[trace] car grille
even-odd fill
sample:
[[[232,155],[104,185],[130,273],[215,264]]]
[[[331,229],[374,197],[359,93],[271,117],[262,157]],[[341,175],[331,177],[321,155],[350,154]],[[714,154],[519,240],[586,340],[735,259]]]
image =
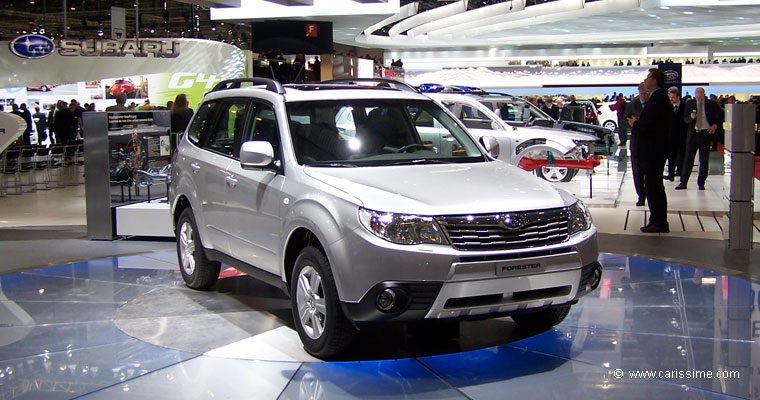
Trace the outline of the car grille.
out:
[[[569,213],[566,207],[548,210],[481,215],[453,216],[437,217],[436,220],[445,232],[453,247],[460,250],[507,250],[550,245],[560,243],[568,239],[569,233]]]

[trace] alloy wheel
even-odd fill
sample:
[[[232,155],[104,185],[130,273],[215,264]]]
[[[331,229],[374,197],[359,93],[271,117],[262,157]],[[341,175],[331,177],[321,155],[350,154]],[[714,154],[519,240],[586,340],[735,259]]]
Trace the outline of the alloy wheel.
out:
[[[568,172],[568,168],[558,167],[542,167],[542,173],[545,179],[551,182],[560,182],[564,180],[567,176]]]
[[[185,221],[180,228],[179,241],[180,253],[182,268],[186,275],[191,276],[195,270],[195,248],[193,227],[189,222]]]
[[[311,339],[315,340],[319,339],[325,330],[326,321],[326,306],[321,276],[313,266],[307,265],[301,269],[297,279],[296,302],[298,310],[298,314],[304,331]]]

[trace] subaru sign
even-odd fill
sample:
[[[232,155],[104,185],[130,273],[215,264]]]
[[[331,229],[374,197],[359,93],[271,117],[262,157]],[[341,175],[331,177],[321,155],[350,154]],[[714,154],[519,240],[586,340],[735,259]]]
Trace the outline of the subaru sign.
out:
[[[53,52],[55,47],[53,41],[45,36],[33,34],[19,36],[9,43],[11,52],[20,57],[30,59],[36,59],[45,57],[49,55]]]

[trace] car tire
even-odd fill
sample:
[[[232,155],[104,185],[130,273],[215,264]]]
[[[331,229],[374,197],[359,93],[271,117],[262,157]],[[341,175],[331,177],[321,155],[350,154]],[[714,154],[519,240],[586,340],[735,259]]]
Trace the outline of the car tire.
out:
[[[607,120],[609,121],[605,121],[602,126],[605,128],[607,128],[614,132],[617,130],[617,123],[611,120]]]
[[[571,306],[567,305],[563,306],[549,308],[536,312],[511,316],[513,321],[518,324],[520,328],[530,332],[541,332],[547,330],[563,321],[569,313]]]
[[[323,359],[333,358],[349,349],[353,344],[358,332],[344,314],[341,308],[334,279],[328,260],[322,251],[310,245],[302,250],[296,260],[291,279],[290,289],[293,319],[297,331],[306,351],[316,357]]]
[[[536,173],[538,177],[542,178],[550,182],[568,182],[572,180],[577,174],[579,170],[578,169],[557,167],[552,167],[544,166],[536,169]]]
[[[207,258],[200,239],[193,213],[191,208],[186,208],[181,214],[178,220],[176,234],[177,252],[180,270],[181,274],[186,285],[191,288],[201,290],[205,290],[211,287],[218,279],[220,271],[221,263],[217,261],[213,261]]]

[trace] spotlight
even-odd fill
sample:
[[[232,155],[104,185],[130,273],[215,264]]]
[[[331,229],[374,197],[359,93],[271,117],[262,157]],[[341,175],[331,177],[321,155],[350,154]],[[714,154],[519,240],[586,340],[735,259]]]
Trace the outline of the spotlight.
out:
[[[96,31],[97,36],[102,37],[104,34],[103,30],[101,29],[103,28],[98,28],[97,33]]]
[[[150,27],[149,31],[151,34],[155,33],[155,29],[154,27]]]
[[[212,31],[216,31],[216,24],[212,24],[210,28],[211,30]]]

